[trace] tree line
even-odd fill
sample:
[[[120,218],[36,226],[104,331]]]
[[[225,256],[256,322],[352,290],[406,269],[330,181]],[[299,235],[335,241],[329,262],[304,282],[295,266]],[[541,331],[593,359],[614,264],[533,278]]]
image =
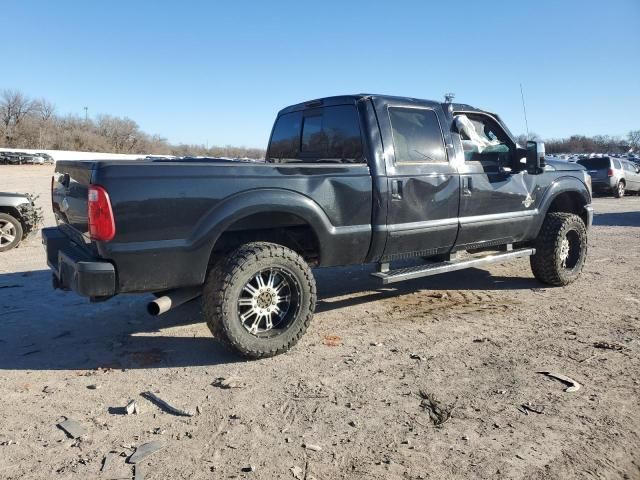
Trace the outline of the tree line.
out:
[[[547,153],[573,153],[577,154],[590,153],[615,153],[619,154],[629,152],[630,150],[636,153],[640,150],[640,130],[632,130],[624,137],[620,136],[598,135],[591,137],[580,135],[573,135],[567,138],[545,140],[545,148]]]
[[[210,146],[187,144],[170,144],[165,138],[142,131],[136,122],[128,118],[102,114],[92,118],[75,115],[58,115],[54,104],[43,98],[30,98],[18,90],[7,89],[0,91],[0,146],[18,149],[65,150],[136,154],[225,157],[234,158],[246,157],[253,158],[264,158],[265,153],[263,149],[228,146]]]
[[[632,130],[625,136],[596,135],[591,137],[583,135],[573,135],[567,138],[562,138],[548,139],[544,140],[546,153],[554,154],[559,153],[587,154],[590,153],[616,153],[620,154],[629,152],[630,150],[636,153],[640,152],[640,130]],[[522,133],[515,138],[521,145],[525,145],[528,137]],[[528,138],[530,140],[542,140],[537,134],[531,133]]]

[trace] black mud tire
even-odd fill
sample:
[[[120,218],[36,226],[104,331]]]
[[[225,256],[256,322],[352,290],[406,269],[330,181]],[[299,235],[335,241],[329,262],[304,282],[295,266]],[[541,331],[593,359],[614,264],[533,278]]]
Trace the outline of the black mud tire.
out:
[[[6,241],[2,238],[0,238],[0,252],[4,252],[12,249],[18,246],[21,241],[23,237],[23,228],[21,222],[17,219],[11,215],[4,213],[0,213],[0,227],[5,226],[9,226],[12,230],[14,239],[10,242]]]
[[[546,216],[535,243],[536,254],[530,257],[531,268],[536,279],[546,284],[554,286],[563,286],[573,282],[578,278],[585,264],[588,246],[587,239],[587,229],[582,219],[578,215],[567,213],[550,213]],[[565,268],[562,264],[562,246],[565,238],[570,246]]]
[[[625,191],[626,186],[624,182],[623,181],[619,181],[615,188],[613,190],[613,194],[615,198],[621,198],[625,196],[626,190]]]
[[[311,269],[301,256],[292,250],[278,244],[263,242],[254,242],[239,247],[210,268],[204,285],[202,298],[203,310],[207,325],[214,337],[236,349],[243,356],[254,359],[274,356],[286,352],[295,345],[306,331],[312,319],[316,301],[316,285]],[[299,291],[296,314],[281,333],[272,337],[259,337],[252,334],[243,326],[238,315],[238,298],[247,281],[263,269],[272,267],[285,269],[295,278]]]

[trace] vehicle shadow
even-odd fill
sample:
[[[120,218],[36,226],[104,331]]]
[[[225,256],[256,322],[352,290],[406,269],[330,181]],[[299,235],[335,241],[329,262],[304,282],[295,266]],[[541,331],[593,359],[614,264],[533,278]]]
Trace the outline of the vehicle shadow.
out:
[[[640,211],[628,211],[626,212],[619,212],[595,214],[594,217],[593,224],[597,226],[615,226],[636,227],[640,227]]]
[[[545,287],[532,277],[508,277],[494,276],[488,271],[476,268],[468,268],[464,273],[458,272],[443,273],[438,275],[420,278],[386,286],[380,286],[377,279],[370,275],[376,268],[375,264],[360,266],[337,267],[318,269],[314,271],[318,287],[318,303],[315,312],[320,313],[374,301],[413,293],[424,290],[440,291],[447,290],[518,290]],[[360,295],[349,297],[356,293],[363,293]]]
[[[0,274],[0,369],[35,370],[78,370],[108,368],[125,369],[200,366],[231,363],[244,360],[225,345],[213,339],[205,325],[191,326],[201,323],[200,302],[196,300],[158,317],[152,317],[146,311],[146,302],[151,299],[151,295],[119,296],[105,302],[91,304],[88,300],[74,294],[53,290],[51,286],[51,273],[46,270]],[[179,327],[168,335],[162,335],[164,329]]]
[[[191,366],[207,366],[245,361],[231,349],[212,338],[203,322],[200,300],[196,299],[159,317],[152,317],[146,311],[146,303],[154,297],[150,295],[122,295],[105,302],[91,304],[88,300],[74,294],[53,290],[51,286],[51,273],[47,270],[0,274],[0,370],[75,370],[161,368]],[[315,270],[319,292],[317,312],[322,313],[363,303],[425,290],[522,289],[536,288],[542,286],[531,278],[515,278],[493,277],[485,270],[469,269],[462,275],[457,272],[407,281],[394,286],[382,287],[369,274],[375,269],[374,265],[324,268]],[[171,327],[171,334],[162,334]]]

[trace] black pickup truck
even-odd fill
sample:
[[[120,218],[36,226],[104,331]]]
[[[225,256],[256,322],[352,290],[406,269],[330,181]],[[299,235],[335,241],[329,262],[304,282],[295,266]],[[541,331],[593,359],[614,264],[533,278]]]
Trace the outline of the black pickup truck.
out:
[[[156,159],[137,161],[98,161],[58,162],[52,182],[52,202],[58,226],[42,230],[49,265],[54,270],[54,285],[100,301],[121,293],[154,292],[158,298],[148,306],[155,315],[202,294],[203,313],[213,334],[247,356],[255,358],[282,353],[295,344],[308,327],[316,302],[316,287],[311,267],[372,263],[379,265],[374,275],[384,284],[529,256],[534,276],[548,285],[565,285],[579,277],[587,255],[587,230],[592,221],[590,177],[582,167],[571,163],[544,161],[544,144],[535,142],[520,147],[499,116],[467,105],[378,95],[360,94],[319,99],[284,108],[277,116],[264,162],[232,162],[219,159]]]

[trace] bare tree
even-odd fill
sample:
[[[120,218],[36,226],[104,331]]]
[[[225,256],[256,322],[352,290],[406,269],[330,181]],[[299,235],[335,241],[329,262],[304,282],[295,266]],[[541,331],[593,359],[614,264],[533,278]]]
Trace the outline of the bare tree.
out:
[[[520,134],[515,137],[516,141],[521,147],[525,147],[528,140],[529,141],[540,141],[541,139],[539,135],[533,132],[532,132],[528,135],[524,134]]]
[[[17,90],[10,90],[8,89],[3,91],[0,97],[0,111],[2,116],[1,118],[6,127],[19,125],[23,119],[33,111],[34,103],[27,97]]]
[[[640,130],[631,130],[627,135],[627,140],[629,144],[630,147],[633,148],[634,152],[636,152],[640,151]]]
[[[34,101],[34,110],[37,114],[40,120],[46,123],[50,121],[55,114],[55,105],[49,101],[43,98]]]

